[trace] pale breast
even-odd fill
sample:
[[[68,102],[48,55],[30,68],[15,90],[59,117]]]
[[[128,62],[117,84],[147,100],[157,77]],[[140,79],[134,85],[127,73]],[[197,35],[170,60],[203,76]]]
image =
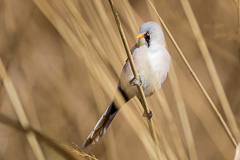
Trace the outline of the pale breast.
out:
[[[149,96],[153,94],[156,90],[160,88],[162,84],[165,80],[167,76],[167,74],[169,70],[170,62],[171,58],[168,52],[165,47],[158,45],[148,48],[150,49],[148,53],[148,58],[151,65],[151,66],[148,70],[148,71],[150,74],[147,78],[146,86],[143,85],[143,88],[146,96]]]
[[[160,47],[158,44],[157,47],[151,46],[153,47],[148,48],[145,46],[135,49],[134,53],[133,54],[133,59],[139,76],[141,77],[143,90],[144,90],[145,96],[149,96],[153,94],[155,90],[159,89],[166,78],[168,70],[169,70],[170,56],[165,48],[166,47]],[[131,86],[129,82],[134,78],[129,62],[127,61],[123,69],[123,72],[120,78],[120,81],[121,87],[129,97],[130,98],[134,96],[138,96],[138,92],[136,86]]]

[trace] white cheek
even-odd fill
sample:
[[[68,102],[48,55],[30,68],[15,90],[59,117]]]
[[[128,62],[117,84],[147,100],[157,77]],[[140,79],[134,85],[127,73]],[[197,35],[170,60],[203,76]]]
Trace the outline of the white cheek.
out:
[[[145,38],[142,38],[138,40],[138,47],[140,47],[146,44]]]

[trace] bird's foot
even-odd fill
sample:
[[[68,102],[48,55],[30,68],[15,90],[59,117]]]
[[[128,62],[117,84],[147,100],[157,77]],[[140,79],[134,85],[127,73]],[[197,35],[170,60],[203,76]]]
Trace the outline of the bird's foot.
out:
[[[152,120],[151,119],[153,115],[152,111],[150,109],[148,113],[144,112],[142,116],[147,118],[148,120]]]
[[[134,86],[139,85],[143,84],[142,83],[142,81],[139,75],[138,78],[136,78],[134,77],[130,82],[130,84]]]
[[[148,119],[150,120],[151,119],[153,115],[151,110],[149,110],[149,112],[147,116]]]

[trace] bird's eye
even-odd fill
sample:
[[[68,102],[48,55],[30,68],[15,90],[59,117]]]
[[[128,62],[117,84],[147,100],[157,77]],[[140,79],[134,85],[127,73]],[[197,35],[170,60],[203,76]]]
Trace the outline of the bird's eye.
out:
[[[148,48],[150,45],[150,32],[146,32],[144,36],[147,43]]]

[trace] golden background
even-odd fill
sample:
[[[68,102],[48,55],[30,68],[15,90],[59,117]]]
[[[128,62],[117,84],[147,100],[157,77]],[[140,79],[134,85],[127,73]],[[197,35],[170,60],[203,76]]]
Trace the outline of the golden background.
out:
[[[0,56],[17,92],[31,126],[58,142],[81,151],[81,146],[91,130],[114,96],[122,67],[127,57],[110,7],[107,0],[61,0],[57,1],[37,0],[30,1],[26,0],[0,0]],[[238,126],[240,122],[240,97],[239,46],[240,39],[239,8],[233,0],[220,1],[216,0],[189,0],[206,42]],[[235,148],[208,102],[195,81],[167,35],[165,34],[168,48],[176,72],[181,94],[184,100],[191,129],[194,140],[193,150],[197,151],[198,160],[225,159],[234,159]],[[149,135],[147,129],[137,123],[144,124],[141,114],[138,110],[140,103],[135,98],[123,106],[101,141],[92,147],[83,151],[99,159],[118,160],[139,160],[154,159],[151,155],[152,146],[148,140]],[[179,0],[155,0],[154,5],[180,47],[199,79],[226,121],[226,116],[209,75],[209,70],[203,58],[181,4]],[[181,121],[177,107],[177,102],[171,84],[168,77],[160,91],[147,99],[149,106],[153,113],[153,120],[159,136],[160,148],[167,159],[182,159],[178,151],[184,151],[183,155],[189,157],[189,149],[187,143],[188,138],[184,132],[186,125]],[[151,7],[143,0],[124,0],[120,1],[114,0],[114,5],[120,17],[130,47],[136,43],[138,31],[141,24],[150,20],[158,21]],[[24,133],[0,122],[0,160],[18,160],[35,159]],[[0,113],[14,120],[19,121],[13,108],[12,103],[1,80],[0,87]],[[174,142],[175,137],[171,133],[171,126],[168,122],[166,112],[162,111],[169,106],[173,119],[173,124],[178,128],[177,134],[180,138],[183,147],[179,149]],[[67,159],[50,147],[47,142],[39,142],[47,159]],[[74,152],[79,159],[89,159],[81,156]],[[164,101],[163,90],[168,102]],[[134,20],[131,19],[130,15],[134,15]],[[165,104],[164,108],[161,104]]]

